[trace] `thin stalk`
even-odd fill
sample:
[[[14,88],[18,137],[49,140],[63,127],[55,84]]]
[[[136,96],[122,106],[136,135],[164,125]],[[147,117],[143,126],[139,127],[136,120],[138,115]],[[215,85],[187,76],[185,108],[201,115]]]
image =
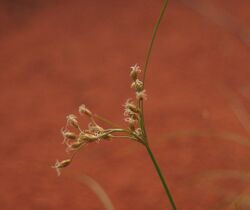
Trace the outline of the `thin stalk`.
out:
[[[146,130],[144,116],[143,101],[144,100],[140,100],[139,102],[139,106],[141,110],[140,117],[140,122],[139,122],[141,127],[144,138],[145,143],[148,143],[147,133]]]
[[[145,63],[143,71],[144,72],[143,77],[143,88],[145,85],[146,74],[147,72],[148,66],[151,54],[153,45],[159,28],[161,22],[164,14],[166,10],[168,4],[168,0],[165,0],[159,16],[156,23],[154,28],[153,33],[149,46],[146,56]],[[139,104],[139,106],[141,110],[141,122],[143,133],[146,129],[145,126],[144,113],[144,109],[143,102],[142,100]],[[144,135],[146,136],[146,142],[147,140],[147,135],[145,131]]]
[[[168,0],[165,0],[159,16],[156,23],[154,28],[152,37],[151,41],[149,45],[148,51],[146,57],[145,63],[143,71],[144,72],[143,79],[143,87],[145,83],[146,73],[148,68],[149,60],[151,55],[152,49],[156,36],[157,33],[161,22],[166,9],[168,4]]]
[[[107,131],[104,135],[115,133],[126,133],[130,136],[129,138],[133,140],[137,140],[135,141],[142,143],[144,146],[144,143],[142,139],[133,132],[130,131],[125,129],[115,128],[117,129],[109,129],[105,130]]]
[[[177,208],[174,200],[168,186],[166,181],[161,170],[159,165],[158,164],[150,147],[147,143],[145,146],[146,146],[148,153],[153,163],[158,174],[160,178],[166,193],[170,202],[172,206],[173,210],[177,210]]]
[[[140,121],[140,126],[142,130],[144,144],[147,149],[149,155],[154,165],[162,183],[167,195],[170,202],[172,206],[173,210],[177,210],[176,205],[169,189],[165,179],[160,168],[148,143],[147,133],[146,130],[144,118],[144,110],[143,101],[140,101],[139,104],[140,110],[141,108]],[[154,28],[153,33],[149,46],[146,56],[144,68],[143,81],[143,89],[145,85],[145,80],[149,62],[153,46],[159,27],[166,9],[168,4],[168,0],[165,0],[159,16],[156,23]]]
[[[107,124],[108,125],[112,126],[113,127],[121,127],[121,126],[113,122],[108,119],[103,117],[96,114],[94,114],[93,117]]]

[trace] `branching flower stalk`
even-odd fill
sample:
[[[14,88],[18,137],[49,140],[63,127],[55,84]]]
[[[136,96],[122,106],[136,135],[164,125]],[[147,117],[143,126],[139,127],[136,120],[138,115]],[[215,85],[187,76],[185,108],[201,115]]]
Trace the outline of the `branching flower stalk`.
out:
[[[139,66],[137,64],[133,66],[132,65],[130,75],[133,81],[130,87],[135,89],[135,99],[129,99],[125,102],[124,107],[124,121],[128,123],[128,128],[104,128],[96,122],[96,115],[91,112],[84,104],[80,105],[78,110],[80,116],[84,116],[89,119],[89,123],[87,128],[82,128],[80,124],[77,115],[71,114],[66,117],[66,125],[61,130],[63,137],[63,142],[66,146],[66,152],[70,154],[70,158],[62,161],[56,161],[55,165],[51,167],[56,169],[58,175],[62,174],[61,173],[61,169],[67,167],[72,161],[75,156],[82,148],[88,144],[95,142],[99,143],[101,141],[108,141],[115,138],[126,138],[140,143],[145,145],[145,139],[143,136],[142,130],[140,126],[141,118],[142,115],[140,110],[139,105],[141,101],[146,100],[146,92],[143,88],[143,83],[138,79],[138,75],[141,71]]]
[[[139,79],[139,74],[141,71],[140,67],[136,64],[131,67],[130,77],[132,78],[131,88],[133,88],[135,92],[135,96],[134,99],[130,98],[125,102],[124,107],[124,119],[127,124],[127,128],[104,128],[97,123],[95,119],[97,115],[93,114],[84,104],[79,107],[79,115],[87,117],[89,121],[87,128],[82,128],[80,124],[76,115],[71,114],[66,117],[66,123],[65,127],[60,130],[63,136],[63,142],[66,146],[66,152],[70,154],[70,158],[62,161],[57,160],[55,164],[52,168],[56,169],[58,175],[62,174],[61,173],[61,169],[67,167],[72,161],[75,156],[82,148],[88,144],[95,142],[99,143],[101,141],[108,141],[115,138],[124,138],[132,140],[137,142],[143,145],[147,150],[154,164],[173,207],[173,209],[176,209],[174,202],[165,180],[158,164],[149,145],[143,119],[144,121],[141,106],[147,98],[146,91],[144,88],[143,82]]]
[[[145,125],[143,108],[143,104],[147,97],[145,88],[144,90],[146,74],[152,49],[155,38],[164,13],[168,4],[168,0],[165,0],[161,12],[154,29],[153,34],[146,57],[143,78],[141,81],[139,75],[141,71],[140,67],[136,64],[131,67],[130,76],[132,80],[131,88],[135,90],[135,95],[134,99],[127,99],[124,105],[124,119],[128,126],[127,128],[104,128],[97,123],[96,120],[101,120],[107,123],[111,121],[92,113],[85,105],[81,105],[78,111],[81,116],[85,116],[90,120],[87,128],[83,129],[78,121],[77,116],[71,114],[66,117],[67,121],[66,126],[61,131],[64,138],[63,142],[67,147],[65,152],[70,153],[70,158],[62,161],[57,160],[55,164],[52,168],[56,169],[58,175],[60,175],[62,169],[68,166],[79,151],[88,144],[95,142],[99,143],[101,141],[108,141],[115,138],[125,138],[139,143],[145,146],[159,176],[167,195],[173,209],[173,210],[177,210],[176,205],[161,170],[159,165],[156,160],[149,144]]]

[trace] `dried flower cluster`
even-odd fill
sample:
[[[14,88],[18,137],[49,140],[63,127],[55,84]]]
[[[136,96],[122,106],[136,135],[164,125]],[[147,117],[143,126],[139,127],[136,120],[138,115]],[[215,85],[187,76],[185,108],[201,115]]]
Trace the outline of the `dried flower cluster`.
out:
[[[141,114],[140,103],[146,99],[146,92],[144,88],[143,82],[138,79],[138,76],[141,71],[139,66],[137,64],[133,66],[132,65],[130,74],[132,81],[131,88],[135,88],[136,100],[128,99],[124,105],[125,109],[124,114],[125,120],[128,124],[128,128],[111,128],[105,129],[96,123],[95,117],[92,113],[85,105],[81,105],[78,110],[80,115],[83,116],[83,115],[89,118],[89,123],[87,129],[82,129],[75,115],[71,114],[66,117],[67,121],[66,126],[62,128],[61,132],[64,138],[63,143],[67,146],[66,151],[71,154],[71,158],[61,161],[57,160],[55,164],[52,168],[56,169],[58,176],[61,172],[61,169],[69,165],[75,155],[81,148],[90,143],[95,142],[99,142],[102,140],[108,140],[112,138],[126,138],[134,140],[141,143],[144,143],[142,136],[142,130],[140,126]]]
[[[125,108],[124,114],[125,118],[125,120],[128,124],[129,125],[129,129],[135,134],[140,137],[142,136],[142,132],[140,127],[141,113],[140,105],[141,101],[145,100],[147,99],[146,92],[144,88],[144,85],[142,81],[138,79],[138,76],[141,71],[140,67],[136,64],[135,65],[131,67],[130,77],[132,78],[132,82],[131,87],[135,89],[136,96],[136,100],[134,102],[131,98],[127,100],[124,106]]]

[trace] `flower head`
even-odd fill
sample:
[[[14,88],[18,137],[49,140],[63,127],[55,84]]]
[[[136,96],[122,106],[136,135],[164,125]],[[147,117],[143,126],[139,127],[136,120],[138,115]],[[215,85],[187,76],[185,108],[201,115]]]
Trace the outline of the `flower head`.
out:
[[[57,160],[54,166],[51,167],[55,169],[56,169],[57,174],[59,177],[61,173],[61,169],[69,165],[71,161],[71,159],[67,159],[62,161],[61,162]]]
[[[138,75],[141,71],[140,67],[136,64],[135,65],[130,67],[131,69],[130,75],[133,80],[135,81],[137,79]]]
[[[139,113],[140,111],[139,109],[132,100],[133,99],[127,99],[127,100],[124,105],[125,109],[124,113],[124,117],[125,115],[126,117],[129,116]]]
[[[131,117],[129,117],[125,118],[125,123],[126,121],[129,125],[130,130],[134,131],[135,129],[136,121],[133,117],[132,115]]]
[[[89,128],[88,132],[89,130],[91,134],[92,133],[96,135],[102,134],[104,130],[104,129],[93,121],[88,124],[88,130]]]
[[[141,71],[140,67],[136,63],[131,69],[130,75],[133,81],[131,87],[135,89],[136,96],[136,100],[129,99],[125,102],[124,107],[124,114],[125,118],[124,120],[128,123],[129,129],[125,128],[112,128],[106,129],[102,127],[96,123],[95,119],[101,120],[102,118],[98,118],[97,115],[93,115],[92,113],[84,104],[80,105],[78,110],[80,115],[85,115],[89,117],[89,123],[86,129],[81,128],[76,116],[71,114],[66,117],[67,121],[65,128],[60,129],[64,139],[63,143],[67,145],[66,152],[68,153],[72,152],[71,154],[71,158],[61,161],[57,160],[55,164],[52,168],[56,169],[58,176],[61,174],[61,169],[69,165],[72,159],[78,151],[87,144],[94,142],[100,142],[100,140],[108,140],[111,138],[129,138],[142,143],[143,142],[142,135],[143,135],[141,130],[140,125],[142,114],[141,100],[146,100],[146,91],[144,90],[144,86],[143,81],[138,79],[138,75]],[[73,132],[68,129],[73,128],[77,128],[77,132],[75,131]],[[121,133],[126,135],[118,135]]]
[[[137,100],[146,100],[147,99],[146,90],[143,90],[139,92],[136,92],[136,96]]]
[[[141,128],[137,128],[134,132],[137,136],[141,137],[142,136],[142,132]]]
[[[64,138],[63,143],[64,143],[68,140],[75,140],[77,137],[78,136],[74,133],[69,131],[64,128],[63,129],[62,127],[61,132]]]
[[[131,84],[131,88],[133,88],[137,91],[135,92],[139,92],[143,90],[143,82],[138,79],[137,79]]]
[[[79,128],[79,124],[77,120],[77,117],[75,115],[71,114],[66,117],[67,121],[67,126],[68,124],[76,128]]]
[[[85,114],[90,117],[92,117],[92,113],[83,103],[80,107],[79,105],[79,112],[81,115]]]
[[[67,144],[66,152],[69,153],[73,151],[75,151],[79,149],[83,146],[85,145],[83,144],[87,144],[85,142],[77,141],[76,142],[70,143]]]

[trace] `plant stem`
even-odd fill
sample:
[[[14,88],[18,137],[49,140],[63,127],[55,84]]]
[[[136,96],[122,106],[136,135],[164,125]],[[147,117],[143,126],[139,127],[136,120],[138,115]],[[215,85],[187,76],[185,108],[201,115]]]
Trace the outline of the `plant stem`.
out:
[[[147,133],[146,131],[144,117],[144,112],[143,101],[140,101],[139,104],[140,110],[141,108],[140,121],[140,126],[142,130],[143,138],[143,142],[153,163],[160,178],[167,195],[170,202],[172,206],[173,210],[177,210],[177,208],[173,198],[167,184],[165,179],[160,168],[148,143]],[[145,86],[145,82],[146,76],[147,71],[150,58],[153,46],[159,27],[166,9],[168,4],[168,0],[164,0],[164,3],[159,16],[156,23],[154,28],[153,33],[149,46],[146,56],[144,68],[143,81],[143,87]]]
[[[160,14],[158,18],[154,28],[153,33],[149,46],[146,56],[144,68],[143,81],[143,89],[145,85],[145,83],[146,75],[148,67],[149,61],[151,54],[153,45],[159,28],[161,22],[164,14],[166,10],[168,4],[168,0],[164,0],[164,3],[162,8],[160,12]],[[141,120],[140,124],[142,129],[142,131],[145,137],[145,142],[147,143],[148,140],[147,137],[145,125],[144,115],[144,111],[143,100],[141,101],[139,101],[139,106],[141,110]]]
[[[149,61],[151,55],[152,49],[155,39],[157,33],[161,22],[166,9],[168,4],[168,0],[164,0],[164,4],[162,8],[159,16],[156,23],[154,28],[152,37],[151,41],[149,45],[148,51],[146,57],[144,68],[143,71],[144,69],[143,81],[143,85],[144,87],[146,75],[148,67]]]
[[[172,206],[173,210],[177,210],[177,208],[171,193],[165,179],[158,163],[155,158],[153,153],[149,145],[147,144],[145,144],[145,148],[146,147],[150,157],[155,167],[160,178],[166,193],[170,202]]]

